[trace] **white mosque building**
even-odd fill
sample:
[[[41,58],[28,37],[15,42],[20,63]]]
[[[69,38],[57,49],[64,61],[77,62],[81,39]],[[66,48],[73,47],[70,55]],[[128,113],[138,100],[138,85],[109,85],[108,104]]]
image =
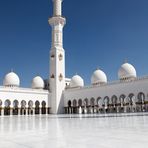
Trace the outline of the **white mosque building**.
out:
[[[53,17],[49,19],[49,23],[52,28],[52,43],[50,53],[50,70],[49,77],[45,82],[40,76],[36,76],[32,81],[32,88],[20,88],[20,80],[17,74],[12,71],[5,76],[3,82],[3,86],[0,87],[0,115],[21,115],[44,114],[63,114],[61,113],[74,114],[103,113],[112,113],[135,112],[143,112],[148,111],[148,77],[137,78],[136,71],[134,67],[130,64],[126,62],[121,66],[118,72],[118,80],[115,82],[108,82],[106,74],[102,70],[98,69],[92,74],[90,86],[84,86],[84,80],[78,75],[73,76],[71,79],[65,78],[65,52],[63,48],[63,28],[67,20],[62,16],[62,0],[53,0],[54,6],[53,13]]]

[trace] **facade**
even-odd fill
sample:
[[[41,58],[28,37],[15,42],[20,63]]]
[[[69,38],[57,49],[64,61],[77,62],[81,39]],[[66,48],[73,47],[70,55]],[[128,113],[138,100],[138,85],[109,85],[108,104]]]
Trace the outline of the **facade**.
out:
[[[136,69],[130,64],[126,62],[122,64],[118,72],[119,81],[113,82],[108,82],[106,74],[102,70],[98,69],[93,72],[91,79],[91,86],[84,86],[84,80],[78,75],[73,76],[71,79],[65,77],[65,51],[63,47],[63,28],[66,23],[66,19],[62,15],[62,0],[53,0],[54,9],[53,10],[53,17],[49,18],[49,23],[52,28],[52,41],[50,53],[50,66],[49,79],[43,80],[40,76],[36,76],[32,81],[32,88],[20,88],[20,80],[16,73],[12,72],[9,73],[5,76],[3,84],[0,88],[0,115],[14,115],[47,114],[51,113],[54,114],[60,114],[65,113],[70,114],[77,113],[81,114],[94,113],[112,113],[135,112],[143,112],[148,111],[148,77],[137,78]]]

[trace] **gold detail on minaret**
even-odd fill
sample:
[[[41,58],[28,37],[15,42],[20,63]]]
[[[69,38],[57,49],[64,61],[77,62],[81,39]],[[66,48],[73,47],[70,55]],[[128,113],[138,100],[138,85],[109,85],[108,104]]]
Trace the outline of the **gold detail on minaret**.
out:
[[[59,60],[61,61],[63,59],[63,55],[61,54],[59,54]]]
[[[60,72],[59,79],[59,81],[62,81],[63,80],[63,76]]]

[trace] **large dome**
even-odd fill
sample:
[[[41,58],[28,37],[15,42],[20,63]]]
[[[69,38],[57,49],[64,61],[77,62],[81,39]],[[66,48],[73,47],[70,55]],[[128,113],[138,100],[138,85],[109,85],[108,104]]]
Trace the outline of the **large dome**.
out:
[[[44,87],[44,83],[43,79],[39,76],[37,76],[33,78],[32,83],[32,88],[35,89],[43,89]]]
[[[13,72],[9,72],[11,73],[6,74],[3,81],[3,85],[5,86],[9,86],[13,87],[14,86],[15,87],[19,87],[20,83],[20,80],[17,74]]]
[[[99,84],[103,84],[107,83],[107,79],[106,75],[102,70],[98,69],[96,70],[95,70],[91,78],[91,83],[92,85]]]
[[[132,79],[138,77],[136,75],[136,71],[133,65],[132,65],[128,63],[124,63],[123,66],[122,64],[118,72],[118,76],[120,80],[126,79],[130,79],[131,78]]]
[[[70,83],[70,87],[74,87],[72,88],[77,87],[83,87],[84,86],[84,82],[82,78],[78,75],[74,75],[76,76],[73,76]]]

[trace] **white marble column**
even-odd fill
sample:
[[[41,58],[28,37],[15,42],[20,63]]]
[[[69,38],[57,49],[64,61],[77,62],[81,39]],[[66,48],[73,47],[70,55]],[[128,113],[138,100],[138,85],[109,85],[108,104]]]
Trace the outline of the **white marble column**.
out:
[[[42,108],[40,106],[40,115],[42,115]]]
[[[48,107],[46,107],[46,114],[48,114]]]
[[[2,107],[1,112],[1,116],[4,116],[4,107]]]
[[[10,106],[10,116],[14,115],[13,114],[13,106]]]

